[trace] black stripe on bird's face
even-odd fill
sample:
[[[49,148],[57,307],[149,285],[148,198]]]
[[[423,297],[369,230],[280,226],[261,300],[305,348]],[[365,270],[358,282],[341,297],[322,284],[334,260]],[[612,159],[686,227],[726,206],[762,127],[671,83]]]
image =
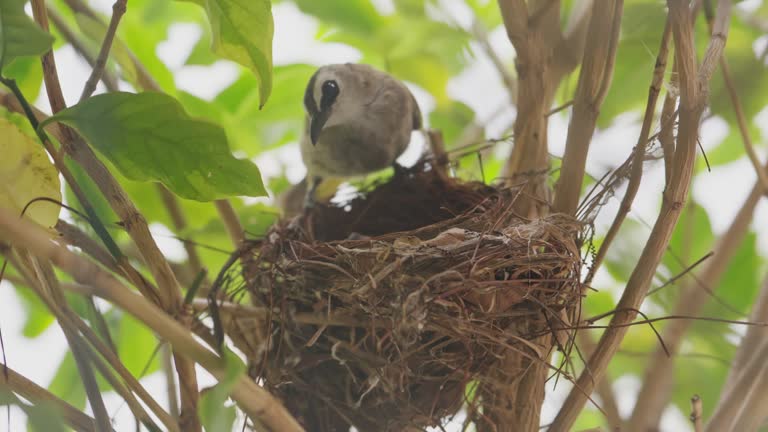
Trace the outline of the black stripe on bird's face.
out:
[[[313,145],[316,145],[320,134],[332,111],[333,105],[337,98],[340,91],[338,84],[335,80],[328,80],[323,83],[321,89],[321,98],[319,108],[315,105],[314,94],[310,89],[314,88],[315,76],[310,81],[310,86],[305,93],[305,105],[311,105],[313,109],[307,108],[310,118],[310,138]]]

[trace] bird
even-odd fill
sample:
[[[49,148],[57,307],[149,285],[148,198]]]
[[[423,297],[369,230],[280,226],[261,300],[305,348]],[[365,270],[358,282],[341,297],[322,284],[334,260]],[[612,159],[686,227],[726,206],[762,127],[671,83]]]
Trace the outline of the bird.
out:
[[[412,131],[422,129],[421,112],[414,96],[403,83],[389,74],[364,64],[345,63],[321,66],[310,78],[306,88],[303,102],[306,113],[305,130],[300,141],[301,157],[308,171],[303,185],[306,189],[303,204],[305,210],[315,205],[315,193],[323,179],[347,178],[361,176],[395,165],[395,161],[406,149],[410,141]]]

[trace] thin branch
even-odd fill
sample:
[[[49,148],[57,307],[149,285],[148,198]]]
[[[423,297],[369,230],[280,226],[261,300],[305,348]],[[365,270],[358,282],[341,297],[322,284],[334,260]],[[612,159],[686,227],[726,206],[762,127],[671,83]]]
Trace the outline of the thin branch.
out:
[[[49,260],[73,277],[76,282],[91,285],[98,291],[98,295],[130,313],[173,345],[176,351],[196,361],[218,379],[223,380],[227,374],[224,360],[195,340],[188,330],[172,319],[163,311],[140,295],[134,293],[110,274],[93,263],[50,241],[48,233],[40,227],[0,207],[0,235],[13,244],[22,244],[38,257]],[[303,430],[278,401],[265,390],[257,385],[246,376],[239,376],[231,396],[249,416],[260,421],[273,430],[290,432]]]
[[[182,303],[181,288],[167,260],[153,239],[146,220],[108,169],[96,156],[93,151],[75,131],[67,127],[62,127],[65,139],[61,142],[63,150],[78,163],[93,180],[122,222],[131,239],[135,242],[143,257],[144,261],[160,289],[157,297],[151,298],[172,316],[177,316]],[[53,53],[49,51],[43,57],[44,80],[53,112],[58,112],[66,106],[61,91]],[[198,392],[182,393],[182,418],[185,425],[195,430],[202,430],[197,414]],[[186,358],[180,357],[176,360],[180,382],[189,379],[191,383],[185,384],[190,388],[196,388],[196,379],[193,366]],[[35,19],[43,29],[48,30],[48,23],[44,0],[32,0],[33,12]],[[141,280],[133,281],[142,289]]]
[[[239,248],[242,243],[245,239],[245,232],[234,209],[228,200],[216,200],[215,203],[216,208],[224,224],[232,242],[235,248]]]
[[[517,82],[513,75],[509,72],[509,68],[501,59],[498,54],[491,45],[488,36],[487,31],[479,20],[475,19],[472,25],[472,32],[476,40],[480,45],[482,49],[494,66],[510,96],[510,103],[514,104],[517,98]]]
[[[729,389],[734,385],[738,375],[744,368],[746,364],[755,353],[755,349],[760,343],[760,341],[768,339],[768,330],[756,328],[749,328],[740,343],[736,353],[733,358],[728,375],[721,391],[721,397],[728,393]],[[763,280],[757,300],[752,306],[752,310],[749,317],[750,321],[768,321],[768,275]]]
[[[728,389],[722,397],[705,428],[705,432],[712,432],[733,431],[732,427],[745,401],[745,395],[748,395],[755,389],[765,394],[765,383],[763,377],[766,373],[766,366],[765,359],[768,358],[768,340],[763,340],[759,346],[754,347],[754,353],[747,364],[745,364],[733,386]],[[756,387],[759,383],[763,387]]]
[[[96,88],[97,84],[100,80],[108,59],[110,51],[120,20],[126,11],[127,0],[116,0],[112,7],[113,13],[105,35],[95,64],[90,75],[85,84],[84,88],[80,97],[81,102],[92,95]]]
[[[2,364],[4,373],[0,373],[0,389],[7,389],[21,396],[36,405],[44,402],[54,404],[58,409],[67,425],[79,432],[96,432],[95,421],[92,417],[85,414],[67,402],[59,398],[42,387],[29,380],[6,365]]]
[[[680,123],[671,181],[667,184],[661,209],[655,225],[623,293],[609,327],[602,336],[584,371],[576,381],[580,391],[571,391],[551,426],[551,430],[570,430],[586,402],[585,390],[588,394],[594,389],[595,383],[602,378],[611,359],[616,352],[627,330],[626,325],[635,319],[637,310],[645,297],[657,267],[671,238],[672,232],[679,218],[681,209],[687,197],[693,172],[700,119],[704,109],[712,60],[716,62],[722,50],[730,16],[730,0],[721,0],[718,4],[718,23],[715,27],[721,30],[710,42],[701,71],[697,71],[695,46],[693,42],[693,24],[687,0],[668,0],[670,20],[675,42],[675,52],[681,86]]]
[[[172,221],[174,232],[178,233],[182,233],[187,229],[188,225],[186,217],[176,196],[160,183],[157,183],[157,190],[166,209]],[[193,242],[181,240],[188,257],[188,265],[193,274],[199,274],[203,269],[202,261],[196,247]],[[210,281],[206,281],[206,285],[210,287]]]
[[[690,418],[694,426],[694,432],[703,432],[703,406],[701,398],[699,395],[695,395],[691,398],[691,402],[692,408]]]
[[[92,68],[96,66],[96,56],[87,48],[85,44],[80,38],[55,9],[49,6],[47,9],[48,16],[58,31],[77,53],[85,59]],[[119,88],[117,79],[110,71],[105,69],[101,75],[101,79],[108,91],[118,91]]]
[[[764,366],[758,376],[753,378],[754,383],[750,392],[746,396],[742,394],[743,402],[741,408],[736,416],[730,432],[753,431],[757,431],[763,426],[768,414],[766,410],[768,407],[768,391],[765,390],[768,388],[768,366]]]
[[[729,65],[725,54],[724,53],[719,62],[724,82],[729,95],[734,112],[736,116],[738,128],[748,157],[754,168],[760,183],[763,187],[763,191],[768,195],[768,173],[761,168],[761,164],[754,148],[748,128],[746,119],[738,93],[732,79]],[[705,15],[710,31],[713,32],[713,22],[714,18],[712,10],[711,0],[704,0],[704,5]]]
[[[728,228],[719,238],[714,247],[715,255],[706,262],[699,275],[685,285],[672,313],[678,315],[695,315],[699,313],[710,297],[707,289],[702,289],[699,281],[706,283],[710,291],[718,285],[733,258],[748,232],[755,209],[762,195],[761,185],[755,184],[752,190]],[[665,327],[662,336],[672,357],[658,348],[650,359],[642,381],[643,384],[639,392],[630,423],[643,431],[656,426],[657,422],[670,399],[674,380],[674,358],[677,354],[692,323],[687,321],[675,321]],[[759,319],[751,321],[766,321]]]
[[[75,328],[64,318],[69,314],[74,314],[65,300],[52,266],[49,262],[42,260],[31,254],[26,249],[16,248],[17,255],[20,259],[13,264],[25,277],[52,314],[56,317],[59,326],[64,334],[71,351],[91,408],[94,413],[97,428],[100,432],[112,430],[110,418],[107,412],[85,344]]]

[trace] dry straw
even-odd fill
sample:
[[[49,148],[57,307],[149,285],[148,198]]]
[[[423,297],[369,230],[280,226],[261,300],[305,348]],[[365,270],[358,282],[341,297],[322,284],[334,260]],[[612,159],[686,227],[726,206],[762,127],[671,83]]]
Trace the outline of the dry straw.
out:
[[[583,225],[559,214],[531,222],[518,217],[510,210],[521,189],[460,182],[449,178],[424,163],[413,170],[398,172],[393,178],[343,206],[319,206],[302,218],[277,224],[263,240],[253,242],[239,257],[240,265],[229,268],[220,288],[230,300],[251,301],[267,314],[244,317],[220,311],[226,334],[250,358],[250,374],[277,395],[308,431],[347,430],[350,425],[364,431],[398,431],[440,424],[461,410],[476,421],[480,421],[475,395],[482,386],[493,385],[487,380],[504,350],[512,348],[527,362],[550,360],[547,349],[530,342],[549,328],[574,322],[581,296],[580,272],[582,267],[580,247]]]

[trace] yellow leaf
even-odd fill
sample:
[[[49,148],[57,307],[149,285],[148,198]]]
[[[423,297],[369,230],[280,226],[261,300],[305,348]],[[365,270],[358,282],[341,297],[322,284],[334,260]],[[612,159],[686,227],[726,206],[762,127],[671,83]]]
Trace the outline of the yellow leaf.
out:
[[[34,137],[26,133],[9,118],[0,117],[0,151],[2,155],[0,159],[0,207],[8,208],[21,214],[22,210],[34,199],[44,197],[61,202],[61,188],[58,172],[48,157],[43,148]],[[56,204],[46,201],[37,201],[29,205],[25,212],[26,217],[47,228],[52,227],[57,222],[61,207]]]

